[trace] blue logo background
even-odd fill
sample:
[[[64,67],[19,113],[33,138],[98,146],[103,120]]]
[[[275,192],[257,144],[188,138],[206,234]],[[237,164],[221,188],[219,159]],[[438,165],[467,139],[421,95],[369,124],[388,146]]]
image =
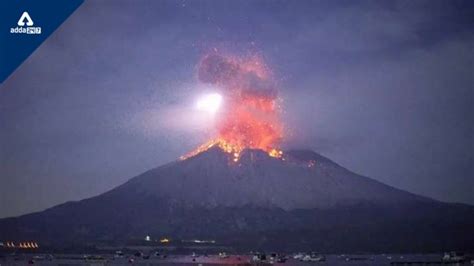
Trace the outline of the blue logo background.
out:
[[[72,14],[83,2],[83,0],[66,0],[62,1],[46,0],[25,0],[21,1],[17,0],[0,1],[0,83],[3,83],[14,70]],[[17,23],[24,11],[28,12],[34,23],[33,27],[41,27],[41,34],[18,34],[10,33],[11,28],[18,27]]]

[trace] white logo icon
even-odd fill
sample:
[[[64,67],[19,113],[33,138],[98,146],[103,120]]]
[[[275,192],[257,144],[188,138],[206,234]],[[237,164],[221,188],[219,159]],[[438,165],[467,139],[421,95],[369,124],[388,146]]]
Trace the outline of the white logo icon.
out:
[[[33,21],[29,15],[28,12],[24,11],[17,23],[19,27],[20,26],[25,26],[25,20],[27,21],[26,24],[28,26],[32,26],[34,25]]]
[[[23,12],[17,23],[18,27],[12,28],[11,27],[10,33],[15,34],[41,34],[41,27],[31,27],[35,24],[34,23],[30,16],[28,12],[24,11],[26,12]],[[23,27],[26,25],[28,27]]]

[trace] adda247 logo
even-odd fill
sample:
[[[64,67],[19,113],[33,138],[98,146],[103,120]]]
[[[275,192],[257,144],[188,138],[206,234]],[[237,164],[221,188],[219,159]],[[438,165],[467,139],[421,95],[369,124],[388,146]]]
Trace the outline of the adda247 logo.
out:
[[[18,27],[12,28],[11,27],[10,33],[15,34],[41,34],[41,27],[33,27],[34,23],[27,11],[24,11],[17,23]],[[25,26],[25,23],[27,27],[23,27]]]

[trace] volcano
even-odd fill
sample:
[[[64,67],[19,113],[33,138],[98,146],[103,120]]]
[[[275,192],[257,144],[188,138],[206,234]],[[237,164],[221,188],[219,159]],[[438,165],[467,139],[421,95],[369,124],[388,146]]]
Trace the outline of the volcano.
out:
[[[461,204],[445,203],[403,191],[351,172],[317,153],[307,150],[286,151],[281,158],[276,158],[259,149],[244,149],[236,163],[231,154],[216,146],[186,159],[172,162],[148,171],[101,195],[76,202],[68,202],[40,212],[0,220],[0,241],[36,240],[45,245],[62,245],[103,241],[118,243],[132,239],[142,239],[147,235],[157,238],[166,236],[176,242],[183,239],[213,239],[217,243],[248,251],[258,249],[293,251],[300,250],[315,250],[329,252],[369,252],[469,250],[474,249],[474,238],[468,232],[474,232],[474,207]]]

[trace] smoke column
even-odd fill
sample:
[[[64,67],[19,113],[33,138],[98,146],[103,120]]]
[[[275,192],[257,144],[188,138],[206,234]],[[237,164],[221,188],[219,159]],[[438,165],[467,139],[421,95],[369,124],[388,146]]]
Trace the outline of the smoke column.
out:
[[[250,148],[261,149],[268,152],[272,155],[282,138],[282,127],[278,113],[277,98],[278,94],[270,77],[270,73],[263,61],[259,58],[255,57],[248,59],[237,58],[215,54],[211,54],[204,57],[201,61],[198,68],[198,77],[201,82],[217,85],[220,89],[226,100],[226,107],[223,111],[217,124],[218,139],[231,146],[233,150],[240,151],[245,148]]]

